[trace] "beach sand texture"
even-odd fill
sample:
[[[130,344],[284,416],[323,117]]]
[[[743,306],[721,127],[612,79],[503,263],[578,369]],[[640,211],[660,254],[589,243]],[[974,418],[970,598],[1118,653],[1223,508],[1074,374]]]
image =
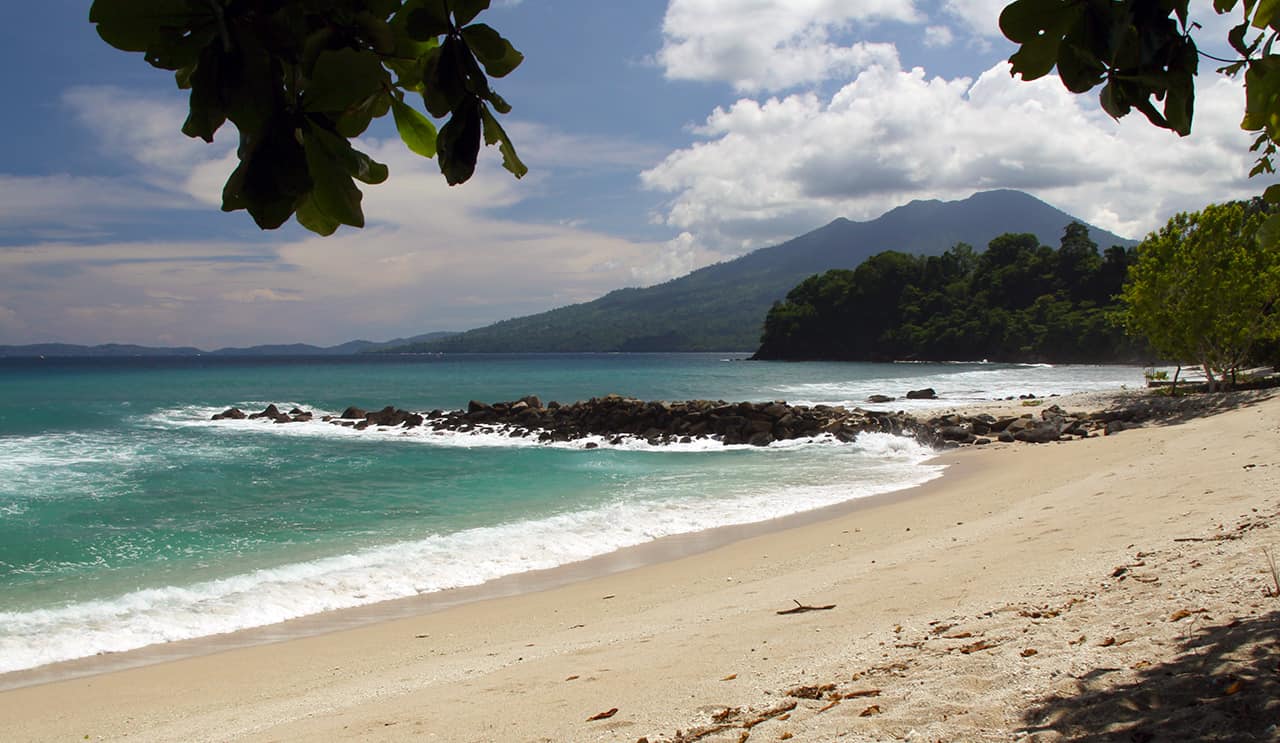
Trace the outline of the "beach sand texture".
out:
[[[1223,412],[1071,443],[991,446],[943,454],[950,468],[944,478],[813,523],[750,537],[703,553],[519,595],[473,602],[420,616],[1,692],[5,740],[200,741],[204,740],[689,741],[1275,740],[1280,738],[1280,605],[1266,551],[1280,557],[1280,457],[1280,397],[1240,392]],[[797,602],[831,609],[779,615]]]

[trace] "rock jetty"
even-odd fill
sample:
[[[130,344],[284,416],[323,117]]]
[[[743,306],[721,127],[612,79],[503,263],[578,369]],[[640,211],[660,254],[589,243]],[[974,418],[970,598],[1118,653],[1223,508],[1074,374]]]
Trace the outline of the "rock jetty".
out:
[[[358,430],[425,427],[437,431],[498,434],[548,443],[600,439],[616,444],[628,439],[640,439],[654,445],[714,440],[730,445],[766,446],[774,442],[827,435],[848,443],[864,432],[880,432],[911,437],[928,446],[938,448],[1006,442],[1044,443],[1112,434],[1141,423],[1142,412],[1131,407],[1088,414],[1070,413],[1055,405],[1034,413],[1011,416],[948,414],[922,419],[907,413],[823,405],[805,406],[782,402],[668,401],[643,401],[616,394],[565,404],[529,396],[513,401],[488,403],[472,400],[465,410],[413,412],[389,406],[373,412],[350,406],[340,415],[318,417],[325,422]],[[260,419],[284,425],[315,420],[315,413],[295,408],[283,413],[275,404],[250,415],[234,407],[213,416],[214,420]],[[598,446],[597,441],[587,441],[585,448]]]

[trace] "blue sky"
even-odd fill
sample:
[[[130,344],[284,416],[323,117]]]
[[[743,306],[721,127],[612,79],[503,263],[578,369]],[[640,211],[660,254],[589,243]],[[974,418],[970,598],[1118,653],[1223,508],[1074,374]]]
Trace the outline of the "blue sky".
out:
[[[360,146],[392,169],[388,183],[365,189],[366,228],[318,239],[294,225],[261,233],[245,214],[218,210],[221,184],[233,166],[234,130],[226,126],[212,146],[180,135],[186,100],[169,75],[102,43],[87,20],[88,0],[20,3],[0,30],[0,61],[9,72],[0,177],[0,344],[46,342],[219,346],[296,341],[324,344],[472,327],[595,297],[615,288],[653,284],[813,229],[839,216],[867,220],[914,198],[956,199],[990,188],[1019,188],[1116,233],[1140,238],[1176,212],[1258,192],[1267,183],[1247,181],[1249,137],[1237,129],[1244,101],[1240,84],[1206,72],[1199,83],[1196,128],[1189,139],[1154,129],[1134,115],[1117,124],[1098,110],[1095,96],[1070,96],[1053,77],[1028,84],[1011,78],[1004,60],[1012,50],[996,29],[1001,0],[679,0],[617,3],[580,0],[496,0],[484,18],[526,54],[526,62],[497,87],[515,108],[505,124],[532,173],[518,182],[502,171],[496,149],[485,150],[476,178],[460,188],[446,188],[435,164],[407,153],[387,124],[369,129]],[[1223,38],[1227,22],[1209,16],[1202,39]]]

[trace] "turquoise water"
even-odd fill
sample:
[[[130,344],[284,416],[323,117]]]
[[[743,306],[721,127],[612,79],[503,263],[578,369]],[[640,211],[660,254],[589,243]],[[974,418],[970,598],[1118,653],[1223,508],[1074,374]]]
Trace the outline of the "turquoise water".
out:
[[[249,411],[273,403],[328,412],[391,405],[421,411],[464,407],[469,399],[508,400],[531,394],[564,402],[615,393],[647,399],[773,400],[856,405],[870,396],[932,385],[948,404],[1033,392],[1041,395],[1140,384],[1142,370],[1130,367],[1042,367],[972,364],[796,364],[747,362],[720,354],[654,354],[279,360],[167,359],[0,361],[0,673],[98,653],[278,622],[298,616],[478,583],[512,573],[561,565],[672,534],[770,518],[920,483],[939,474],[922,446],[884,435],[866,435],[853,444],[817,441],[755,449],[705,442],[658,449],[633,441],[616,447],[542,446],[522,440],[423,431],[356,432],[322,423],[279,425],[257,421],[211,422],[210,415],[234,404]]]

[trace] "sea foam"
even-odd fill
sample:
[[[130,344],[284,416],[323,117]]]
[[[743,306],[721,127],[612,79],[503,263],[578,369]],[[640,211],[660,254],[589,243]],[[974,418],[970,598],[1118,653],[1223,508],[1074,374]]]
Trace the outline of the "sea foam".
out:
[[[433,535],[186,585],[139,590],[112,597],[35,610],[0,612],[0,673],[101,653],[126,651],[157,643],[201,637],[280,622],[306,615],[483,583],[507,575],[561,566],[664,537],[729,525],[757,522],[919,484],[940,475],[940,466],[922,464],[933,452],[913,441],[884,434],[866,433],[851,444],[817,443],[810,446],[839,447],[854,456],[840,482],[788,488],[784,493],[764,482],[743,483],[742,489],[701,498],[680,494],[663,495],[659,483],[632,498],[619,498],[582,510]],[[260,424],[287,435],[319,435],[312,424]],[[321,423],[328,435],[368,435]],[[757,456],[787,456],[781,447],[772,453],[759,449]]]

